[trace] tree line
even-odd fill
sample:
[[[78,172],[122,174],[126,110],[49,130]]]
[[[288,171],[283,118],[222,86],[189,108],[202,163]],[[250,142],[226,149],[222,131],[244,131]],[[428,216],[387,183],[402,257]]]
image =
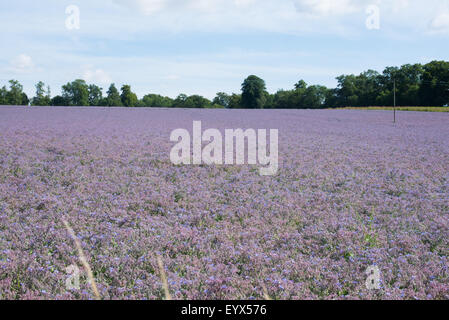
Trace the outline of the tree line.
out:
[[[104,95],[101,87],[79,79],[62,86],[62,94],[51,98],[50,87],[40,81],[36,86],[36,94],[30,100],[23,91],[23,86],[16,80],[9,80],[9,89],[4,86],[0,89],[0,105],[64,106],[93,106],[191,108],[236,108],[259,109],[263,108],[272,109],[308,109],[377,106],[392,106],[395,94],[397,106],[449,106],[449,62],[443,61],[433,61],[427,64],[407,64],[400,67],[387,67],[382,73],[372,70],[365,71],[358,75],[342,75],[336,78],[338,83],[337,88],[329,88],[319,85],[309,85],[303,80],[298,81],[291,90],[279,90],[273,94],[267,93],[265,81],[254,75],[247,77],[242,84],[241,93],[228,94],[224,92],[217,93],[213,101],[199,95],[191,95],[181,94],[174,99],[156,94],[148,94],[140,99],[132,90],[130,85],[124,85],[119,89],[112,83]]]

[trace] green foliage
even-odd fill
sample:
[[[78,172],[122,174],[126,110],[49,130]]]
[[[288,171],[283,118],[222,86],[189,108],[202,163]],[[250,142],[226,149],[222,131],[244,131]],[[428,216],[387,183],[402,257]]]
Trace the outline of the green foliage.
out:
[[[317,85],[313,85],[315,86],[310,86],[306,89],[302,98],[300,101],[300,106],[303,108],[314,108],[312,109],[322,108],[324,104],[327,94],[327,88],[323,86]]]
[[[211,101],[199,95],[191,95],[193,96],[189,96],[185,101],[185,107],[188,108],[207,108],[211,106]]]
[[[64,97],[59,95],[54,97],[53,97],[50,102],[50,105],[53,106],[67,106],[68,104]]]
[[[27,95],[23,92],[21,94],[21,100],[20,105],[23,105],[28,106],[30,103],[30,101]]]
[[[242,107],[242,104],[241,99],[242,99],[241,95],[233,93],[230,97],[229,102],[228,108],[233,109],[238,109]]]
[[[297,81],[292,90],[280,90],[274,94],[269,94],[266,90],[265,80],[253,75],[246,78],[242,84],[242,94],[228,94],[224,92],[218,92],[212,102],[203,96],[180,94],[175,100],[156,94],[147,94],[140,101],[129,85],[123,85],[120,94],[115,85],[111,84],[107,92],[107,96],[103,98],[102,89],[94,84],[89,85],[83,80],[79,79],[62,86],[62,95],[51,99],[50,88],[41,81],[36,84],[36,96],[30,100],[32,105],[41,106],[49,105],[58,106],[108,106],[186,108],[227,108],[232,109],[243,108],[258,109],[262,108],[285,109],[359,107],[367,107],[371,106],[388,107],[393,105],[394,97],[394,83],[396,87],[396,102],[398,107],[421,106],[449,106],[449,62],[443,61],[433,61],[425,65],[417,64],[407,64],[400,67],[386,67],[382,73],[372,70],[365,71],[358,75],[342,75],[336,78],[338,82],[338,87],[331,89],[318,85],[309,86],[304,80]],[[28,105],[29,99],[23,91],[23,87],[17,80],[9,80],[9,91],[6,86],[0,87],[0,105]]]
[[[422,84],[419,89],[419,91],[421,98],[421,105],[445,106],[449,104],[449,62],[443,61],[433,61],[424,66],[423,70],[422,79]]]
[[[111,106],[109,107],[118,106],[122,106],[122,101],[119,92],[114,83],[112,84],[111,84],[107,92],[107,95],[105,103],[106,106]]]
[[[280,109],[284,109],[293,107],[292,99],[293,95],[293,91],[289,91],[281,89],[273,95],[272,104],[272,108]]]
[[[394,102],[394,84],[396,84],[396,100],[397,106],[443,106],[449,104],[449,62],[441,61],[433,61],[425,65],[417,64],[407,64],[400,67],[387,67],[381,75],[375,71],[370,70],[358,75],[344,75],[337,77],[338,87],[333,91],[328,93],[326,99],[326,106],[335,107],[393,106]]]
[[[172,99],[168,97],[164,97],[160,95],[154,94],[148,94],[143,97],[140,103],[141,107],[154,107],[169,108],[173,106],[173,99]]]
[[[227,94],[223,92],[218,92],[216,95],[216,96],[212,102],[215,105],[219,105],[223,107],[228,108],[230,103],[231,97]]]
[[[208,108],[212,106],[212,105],[211,101],[199,95],[196,95],[188,96],[185,94],[181,94],[174,100],[173,105],[173,107],[178,108]]]
[[[174,100],[173,105],[174,108],[184,108],[185,106],[185,101],[186,101],[188,97],[186,94],[180,93],[177,98]]]
[[[4,85],[1,89],[0,87],[0,105],[4,105],[8,104],[7,95],[8,91],[6,87]]]
[[[221,105],[217,104],[212,104],[210,105],[206,108],[213,109],[224,109],[225,107]]]
[[[31,100],[31,104],[34,106],[49,106],[51,103],[51,96],[50,87],[48,86],[46,87],[44,82],[40,81],[36,84],[36,96]]]
[[[137,106],[138,102],[138,99],[136,94],[131,91],[131,86],[129,85],[123,85],[121,89],[121,101],[124,107],[133,107]]]
[[[89,88],[85,81],[80,79],[76,80],[67,84],[62,87],[62,95],[66,102],[68,106],[89,106]]]
[[[303,80],[301,80],[297,83],[296,83],[294,87],[295,87],[295,90],[299,90],[306,89],[307,87],[307,83]]]
[[[252,75],[245,79],[242,85],[242,96],[241,103],[244,108],[253,109],[261,109],[264,107],[266,100],[266,94],[265,96],[266,88],[265,81],[262,79],[254,75]]]
[[[88,86],[89,97],[88,98],[90,107],[91,106],[98,106],[102,105],[103,98],[102,93],[102,88],[99,87],[93,84],[92,84]]]
[[[328,89],[325,87],[316,85],[312,86],[308,86],[305,81],[302,80],[295,84],[295,89],[290,91],[283,90],[279,90],[276,94],[273,95],[271,105],[272,103],[272,108],[283,109],[287,109],[292,108],[296,109],[313,108],[322,108],[325,102],[328,95]]]
[[[8,91],[4,91],[5,97],[5,104],[10,105],[27,105],[28,103],[28,98],[24,92],[23,94],[23,86],[16,80],[10,80],[9,82],[10,86],[10,90]],[[6,90],[4,87],[1,91]]]

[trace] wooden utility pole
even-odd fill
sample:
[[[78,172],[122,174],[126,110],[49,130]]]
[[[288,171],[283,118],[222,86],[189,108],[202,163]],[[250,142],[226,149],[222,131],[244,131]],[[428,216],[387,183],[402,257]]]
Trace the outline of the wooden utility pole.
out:
[[[396,81],[394,78],[394,123],[396,123]]]

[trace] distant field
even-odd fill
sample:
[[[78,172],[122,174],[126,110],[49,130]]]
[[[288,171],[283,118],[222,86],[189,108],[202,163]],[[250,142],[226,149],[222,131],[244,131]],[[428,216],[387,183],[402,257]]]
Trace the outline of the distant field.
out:
[[[161,256],[166,270],[169,291],[174,299],[262,299],[265,291],[273,299],[449,299],[449,161],[449,132],[446,114],[403,112],[398,123],[392,124],[390,112],[370,112],[350,110],[189,110],[106,108],[38,108],[0,107],[0,299],[90,299],[94,297],[84,275],[81,279],[81,290],[66,288],[67,266],[80,264],[77,249],[63,222],[67,221],[74,231],[92,269],[102,299],[164,299],[157,256]],[[194,119],[202,121],[204,128],[279,128],[279,170],[276,176],[263,177],[251,166],[175,166],[170,161],[170,132],[178,127],[191,130]],[[381,290],[367,290],[367,268],[374,265],[380,269]]]
[[[449,112],[449,107],[397,107],[396,110],[401,111],[410,111],[429,112]],[[393,107],[348,107],[344,108],[340,108],[342,109],[351,110],[393,110]]]

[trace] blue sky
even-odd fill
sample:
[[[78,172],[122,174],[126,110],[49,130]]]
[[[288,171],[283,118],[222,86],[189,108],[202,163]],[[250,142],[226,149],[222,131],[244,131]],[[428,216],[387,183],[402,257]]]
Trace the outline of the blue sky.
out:
[[[17,0],[0,2],[0,39],[2,46],[0,53],[0,84],[5,85],[9,79],[18,79],[23,85],[28,95],[33,96],[35,83],[40,79],[51,86],[53,95],[59,94],[61,85],[79,77],[106,89],[112,81],[119,86],[125,83],[130,84],[139,97],[149,93],[159,93],[173,97],[180,93],[200,94],[212,99],[217,91],[238,92],[243,79],[253,73],[265,79],[269,91],[274,92],[280,88],[289,89],[301,78],[310,84],[336,85],[335,77],[342,74],[359,73],[368,69],[382,70],[386,66],[420,62],[426,63],[432,60],[449,60],[449,0],[183,0],[101,0],[79,1],[50,0],[32,1]],[[71,5],[78,6],[80,14],[80,28],[71,30],[66,28],[66,8]],[[366,22],[376,21],[374,8],[379,10],[379,28],[369,29]]]

